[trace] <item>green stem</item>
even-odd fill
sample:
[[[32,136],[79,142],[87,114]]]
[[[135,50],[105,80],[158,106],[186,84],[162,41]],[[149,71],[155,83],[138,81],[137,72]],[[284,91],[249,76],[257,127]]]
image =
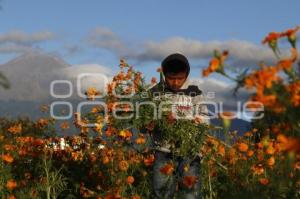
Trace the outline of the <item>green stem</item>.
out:
[[[223,71],[218,71],[218,72],[229,79],[233,81],[238,81],[236,79],[230,76]]]
[[[210,174],[209,170],[210,171],[208,166],[208,175],[209,187],[209,191],[210,199],[212,199],[212,189],[211,182]]]

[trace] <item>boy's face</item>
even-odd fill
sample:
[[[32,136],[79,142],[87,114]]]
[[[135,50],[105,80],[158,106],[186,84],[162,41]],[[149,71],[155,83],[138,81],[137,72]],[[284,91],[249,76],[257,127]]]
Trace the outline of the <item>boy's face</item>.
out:
[[[182,73],[170,74],[166,74],[165,77],[166,83],[172,90],[176,91],[180,89],[184,83],[187,77],[187,76],[186,72],[180,72]]]

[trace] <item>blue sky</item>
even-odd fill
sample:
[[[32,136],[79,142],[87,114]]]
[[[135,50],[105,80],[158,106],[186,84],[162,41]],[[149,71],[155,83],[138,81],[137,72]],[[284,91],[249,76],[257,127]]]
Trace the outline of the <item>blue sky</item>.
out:
[[[120,1],[114,0],[106,1],[92,0],[86,1],[80,0],[76,1],[72,0],[49,0],[45,1],[35,0],[20,1],[14,0],[1,0],[2,9],[0,13],[0,34],[5,35],[17,30],[28,36],[40,32],[46,31],[52,34],[49,39],[34,42],[22,43],[23,47],[38,48],[46,52],[57,54],[70,64],[78,64],[95,63],[106,66],[116,66],[122,53],[111,48],[106,48],[101,45],[96,47],[89,43],[87,39],[97,27],[111,31],[117,39],[125,43],[130,52],[133,47],[136,52],[142,51],[145,42],[154,42],[158,44],[174,37],[193,41],[199,41],[203,43],[214,41],[224,42],[234,40],[249,42],[254,45],[259,45],[263,37],[270,31],[281,31],[299,25],[300,14],[299,13],[300,1],[296,0],[283,1],[277,0],[254,0],[250,1],[230,0],[224,1],[208,0],[172,1],[168,0],[160,1],[155,0],[149,1],[132,0],[128,1]],[[153,55],[148,62],[137,61],[129,55],[128,59],[132,58],[132,63],[136,63],[147,73],[152,74],[153,65],[159,65],[159,61],[163,56]],[[0,63],[3,63],[22,53],[22,51],[0,53]],[[200,56],[196,65],[204,66],[207,60]],[[74,49],[71,54],[69,49]]]

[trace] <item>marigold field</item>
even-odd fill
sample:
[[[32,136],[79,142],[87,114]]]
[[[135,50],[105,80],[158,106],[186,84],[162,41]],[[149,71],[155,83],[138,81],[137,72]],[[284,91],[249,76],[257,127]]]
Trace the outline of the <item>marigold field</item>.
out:
[[[118,113],[124,116],[135,113],[129,105],[115,102],[140,101],[140,95],[157,82],[154,77],[149,85],[145,81],[143,75],[122,59],[120,63],[120,70],[107,86],[107,95],[103,98],[108,107],[105,115],[103,108],[95,105],[89,113],[82,115],[75,113],[73,124],[64,122],[60,126],[61,130],[68,129],[72,124],[79,130],[74,136],[65,136],[62,143],[62,138],[56,135],[54,126],[58,121],[49,117],[41,118],[35,121],[24,119],[9,120],[5,118],[0,119],[0,150],[1,154],[0,163],[0,198],[20,198],[102,198],[109,199],[126,198],[130,199],[151,198],[152,188],[151,184],[152,166],[154,159],[150,138],[154,130],[153,112],[146,106],[142,108],[138,119],[127,119],[121,120],[114,118],[112,113],[118,108]],[[230,122],[232,113],[228,112],[219,113],[219,117],[223,120],[222,129],[211,126],[201,125],[201,118],[197,118],[189,123],[179,123],[167,113],[163,124],[167,127],[177,124],[178,132],[188,128],[196,133],[199,129],[203,131],[197,140],[189,146],[184,144],[178,149],[178,154],[185,154],[190,152],[202,154],[201,167],[201,179],[190,176],[183,179],[183,183],[189,190],[199,179],[201,183],[202,198],[300,198],[300,70],[299,53],[297,49],[297,36],[300,26],[281,32],[272,32],[263,39],[262,43],[269,46],[277,60],[271,65],[262,62],[254,69],[246,69],[236,74],[227,72],[226,60],[230,55],[230,49],[221,51],[216,50],[207,68],[202,71],[203,78],[213,73],[217,73],[226,77],[237,84],[235,91],[238,96],[239,89],[247,89],[251,94],[249,101],[255,102],[248,109],[259,110],[255,114],[265,114],[261,119],[252,121],[252,129],[241,136],[229,131]],[[97,95],[102,94],[93,87],[86,91],[87,100],[97,101]],[[165,175],[171,175],[174,170],[172,163],[168,163],[159,170]],[[279,47],[279,40],[287,40],[290,45],[289,52]],[[135,94],[132,98],[121,98],[115,94],[129,95],[133,90]],[[215,136],[216,129],[224,135],[225,139],[221,139]],[[47,116],[50,108],[46,105],[40,108]],[[93,123],[93,127],[86,127],[87,123]],[[180,139],[189,139],[182,136]]]

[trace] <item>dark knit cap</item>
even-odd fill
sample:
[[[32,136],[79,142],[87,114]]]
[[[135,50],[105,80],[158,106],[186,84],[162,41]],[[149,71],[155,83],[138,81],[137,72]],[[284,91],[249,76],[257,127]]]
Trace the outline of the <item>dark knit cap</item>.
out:
[[[190,66],[187,58],[183,55],[179,53],[175,53],[166,57],[162,62],[162,64],[161,64],[164,75],[171,73],[175,73],[186,72],[187,75],[189,75],[190,70]]]

